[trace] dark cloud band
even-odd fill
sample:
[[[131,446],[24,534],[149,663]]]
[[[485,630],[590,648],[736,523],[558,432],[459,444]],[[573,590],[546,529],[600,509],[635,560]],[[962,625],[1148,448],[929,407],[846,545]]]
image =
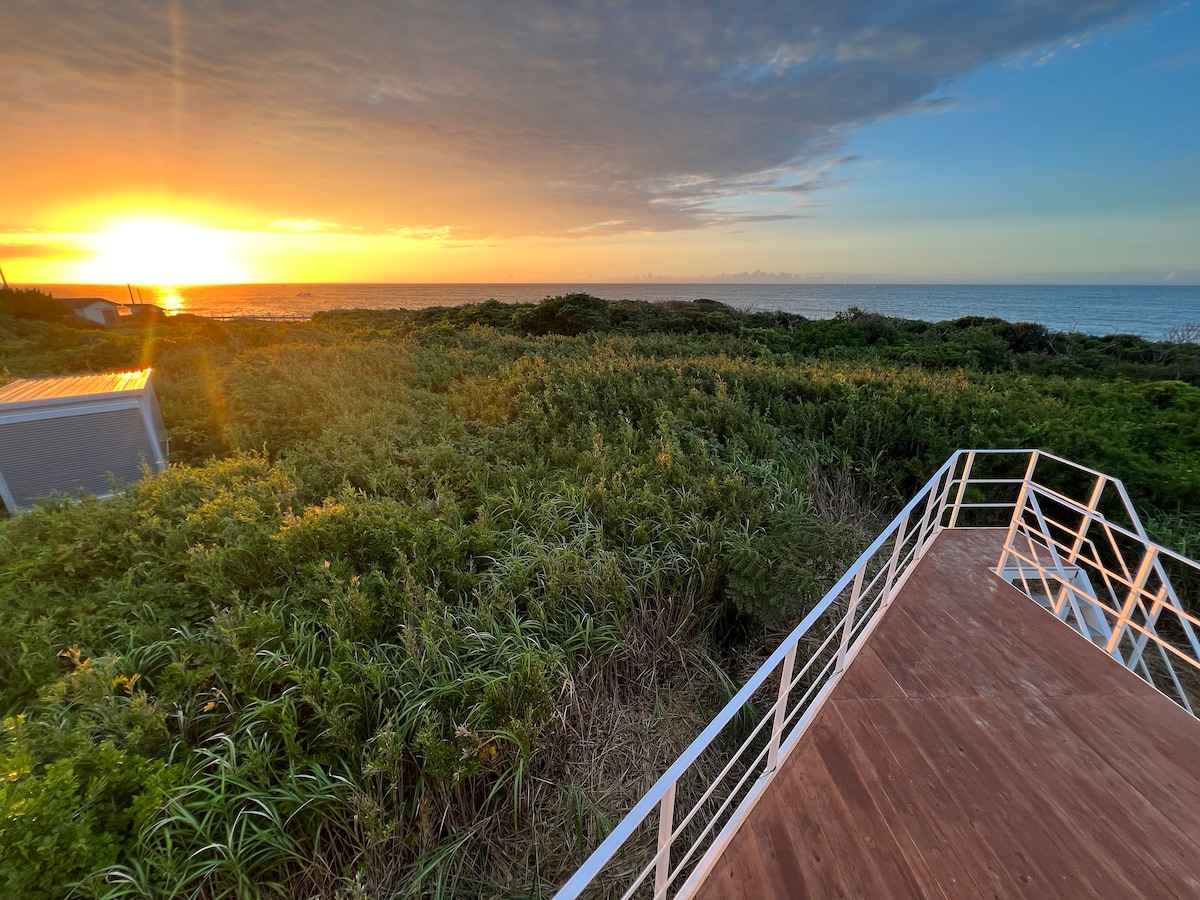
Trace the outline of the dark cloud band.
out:
[[[149,186],[166,191],[196,191],[234,203],[249,195],[270,219],[352,222],[370,229],[450,226],[457,237],[679,229],[803,215],[808,196],[828,182],[846,130],[906,110],[977,67],[1096,27],[1143,5],[1125,0],[964,3],[867,0],[697,3],[692,0],[620,2],[368,2],[86,2],[82,0],[8,0],[0,9],[0,32],[9,36],[0,64],[0,98],[13,124],[43,135],[57,124],[116,160],[133,153]],[[14,165],[36,164],[20,150],[5,149]]]

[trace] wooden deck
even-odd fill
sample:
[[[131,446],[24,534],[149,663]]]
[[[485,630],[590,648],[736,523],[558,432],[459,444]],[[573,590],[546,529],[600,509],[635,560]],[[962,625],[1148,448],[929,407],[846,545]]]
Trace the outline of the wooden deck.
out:
[[[1200,723],[986,569],[998,562],[1003,530],[943,531],[904,588],[699,891],[701,898],[801,898],[1018,897],[1057,898],[1200,897]]]

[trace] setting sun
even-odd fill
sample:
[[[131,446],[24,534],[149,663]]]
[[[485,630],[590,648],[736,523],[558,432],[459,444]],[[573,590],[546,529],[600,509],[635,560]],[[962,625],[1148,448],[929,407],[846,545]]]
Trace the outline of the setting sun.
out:
[[[230,233],[185,224],[166,219],[142,218],[120,222],[94,238],[92,249],[94,256],[81,265],[83,280],[99,283],[135,283],[167,286],[197,284],[233,283],[248,281],[247,274],[235,258],[235,246]]]

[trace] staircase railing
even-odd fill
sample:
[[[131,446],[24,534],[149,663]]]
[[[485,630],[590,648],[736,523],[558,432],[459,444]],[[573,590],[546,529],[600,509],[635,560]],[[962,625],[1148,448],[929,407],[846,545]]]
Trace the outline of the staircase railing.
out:
[[[959,450],[947,460],[607,837],[556,895],[556,900],[572,900],[579,895],[689,897],[709,872],[743,820],[770,783],[940,530],[975,525],[1008,526],[1004,550],[996,571],[1133,670],[1191,710],[1200,699],[1200,624],[1172,585],[1177,568],[1191,589],[1200,583],[1200,566],[1150,541],[1119,479],[1037,450]]]

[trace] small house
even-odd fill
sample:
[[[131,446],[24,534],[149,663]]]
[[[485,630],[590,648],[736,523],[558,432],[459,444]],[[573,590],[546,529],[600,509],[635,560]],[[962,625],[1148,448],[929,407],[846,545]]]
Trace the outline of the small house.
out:
[[[142,303],[128,303],[124,305],[130,316],[147,315],[156,318],[161,317],[166,315],[166,310],[158,305],[151,303]]]
[[[29,506],[36,499],[53,493],[76,494],[81,491],[104,497],[111,496],[114,490],[140,480],[147,466],[152,472],[165,470],[169,450],[162,418],[151,382],[151,368],[138,371],[22,380],[0,388],[0,497],[11,514]]]
[[[112,324],[118,321],[121,309],[121,304],[102,298],[59,298],[59,302],[67,306],[78,316],[100,324]]]

